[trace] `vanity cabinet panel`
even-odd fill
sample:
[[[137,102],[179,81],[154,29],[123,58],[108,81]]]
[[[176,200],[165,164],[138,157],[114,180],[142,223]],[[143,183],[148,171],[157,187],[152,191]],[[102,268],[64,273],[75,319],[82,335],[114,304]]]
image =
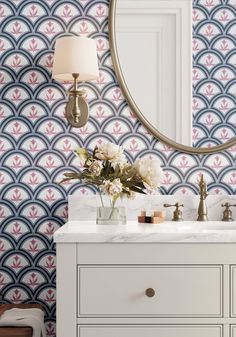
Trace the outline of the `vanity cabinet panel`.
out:
[[[78,267],[78,313],[82,316],[151,316],[164,317],[218,317],[222,316],[222,267],[217,265],[213,266],[200,266],[195,266],[132,266],[84,266]],[[144,292],[149,288],[154,289],[155,293],[150,297]]]
[[[231,268],[231,317],[236,317],[236,265],[232,265]],[[235,332],[235,337],[236,337],[236,333]]]
[[[236,325],[231,325],[231,337],[236,337]]]
[[[193,326],[168,325],[156,326],[133,326],[78,326],[78,337],[128,337],[222,337],[222,325],[210,326],[201,326],[203,325]]]

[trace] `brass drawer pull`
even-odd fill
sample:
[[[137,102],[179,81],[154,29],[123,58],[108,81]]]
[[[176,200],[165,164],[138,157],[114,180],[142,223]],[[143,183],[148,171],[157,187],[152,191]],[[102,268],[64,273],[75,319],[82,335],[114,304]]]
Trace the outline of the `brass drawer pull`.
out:
[[[155,295],[155,290],[152,288],[147,288],[145,292],[146,296],[149,297],[154,297]]]

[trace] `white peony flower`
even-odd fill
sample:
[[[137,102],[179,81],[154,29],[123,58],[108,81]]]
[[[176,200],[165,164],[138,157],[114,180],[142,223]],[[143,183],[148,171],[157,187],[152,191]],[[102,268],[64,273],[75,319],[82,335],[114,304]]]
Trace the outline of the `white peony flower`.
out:
[[[137,159],[134,164],[135,167],[138,173],[141,177],[143,181],[145,187],[150,191],[152,191],[160,187],[161,181],[163,176],[163,172],[158,159],[154,158],[140,158],[142,159]]]
[[[123,189],[123,186],[119,178],[118,178],[111,181],[105,181],[103,186],[102,187],[103,190],[111,196],[113,196],[121,193]]]
[[[96,160],[92,162],[89,168],[89,171],[95,175],[95,176],[99,176],[103,167],[102,162],[98,160]]]
[[[117,165],[124,166],[127,162],[126,158],[123,152],[123,149],[119,146],[110,142],[107,142],[98,147],[95,154],[98,159],[102,160],[106,160],[110,161],[113,168],[115,168]]]
[[[108,160],[111,162],[111,165],[115,170],[116,166],[118,166],[122,169],[123,168],[127,165],[127,160],[124,154],[122,152],[119,157],[112,159]]]

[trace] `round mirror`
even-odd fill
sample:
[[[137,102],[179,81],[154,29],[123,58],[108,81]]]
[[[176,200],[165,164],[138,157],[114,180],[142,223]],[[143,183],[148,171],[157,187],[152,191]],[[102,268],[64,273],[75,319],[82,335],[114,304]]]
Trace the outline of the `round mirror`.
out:
[[[131,109],[149,131],[161,141],[182,152],[197,154],[205,154],[218,152],[226,149],[236,144],[236,135],[235,131],[236,119],[234,106],[228,111],[228,115],[221,118],[222,113],[219,104],[210,104],[212,99],[209,91],[215,89],[209,87],[206,81],[198,90],[199,96],[192,98],[192,0],[167,1],[157,0],[148,1],[144,0],[115,0],[110,3],[109,24],[109,29],[112,60],[119,83],[124,96]],[[211,117],[213,112],[219,119],[211,122]],[[203,57],[207,58],[207,53],[203,53]],[[209,118],[209,125],[206,124]]]

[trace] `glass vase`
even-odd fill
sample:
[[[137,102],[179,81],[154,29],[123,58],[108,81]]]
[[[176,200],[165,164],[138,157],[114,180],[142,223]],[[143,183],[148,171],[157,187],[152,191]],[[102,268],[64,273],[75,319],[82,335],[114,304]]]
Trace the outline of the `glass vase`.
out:
[[[126,224],[126,212],[125,207],[107,207],[99,206],[101,207],[97,207],[97,213],[96,224],[101,225],[115,225]]]

